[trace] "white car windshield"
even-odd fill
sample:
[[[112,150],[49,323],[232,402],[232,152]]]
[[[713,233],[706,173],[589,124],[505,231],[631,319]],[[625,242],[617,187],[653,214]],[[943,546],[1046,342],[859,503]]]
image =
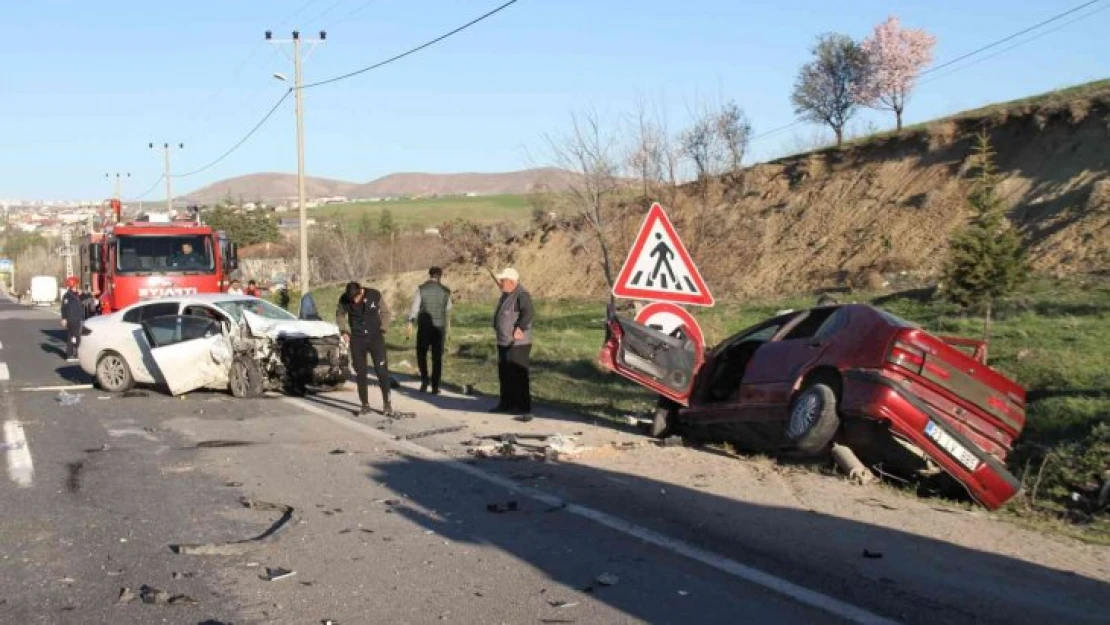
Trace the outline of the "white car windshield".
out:
[[[216,306],[233,317],[237,323],[242,322],[242,312],[246,310],[265,319],[282,320],[296,320],[296,317],[287,311],[265,300],[254,298],[246,298],[239,300],[231,300],[216,302]]]

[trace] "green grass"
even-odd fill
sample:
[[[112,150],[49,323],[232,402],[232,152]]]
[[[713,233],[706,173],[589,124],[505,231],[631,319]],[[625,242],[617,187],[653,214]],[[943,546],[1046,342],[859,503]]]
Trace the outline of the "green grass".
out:
[[[1056,529],[1095,542],[1110,543],[1110,520],[1103,515],[1088,523],[1060,522],[1071,487],[1110,465],[1110,330],[1110,277],[1063,280],[1035,279],[1020,294],[999,303],[989,353],[991,365],[1019,381],[1029,391],[1028,424],[1010,460],[1011,470],[1026,483],[1027,497],[1016,499],[1007,509],[1022,521]],[[536,401],[584,414],[600,421],[618,421],[625,415],[646,413],[654,407],[654,395],[614,375],[604,374],[595,363],[604,335],[605,301],[548,301],[538,298],[533,354],[533,393]],[[482,304],[463,304],[456,308],[445,363],[445,380],[455,386],[472,385],[480,392],[494,397],[498,391],[495,350],[490,329],[493,301]],[[711,345],[783,309],[806,307],[815,301],[811,295],[790,298],[719,303],[714,309],[693,311]],[[981,337],[982,319],[966,316],[944,301],[908,294],[902,297],[878,298],[883,307],[936,333]],[[414,341],[405,339],[400,319],[387,337],[394,369],[403,361],[415,364]],[[330,317],[340,288],[333,286],[315,291],[325,319]],[[1039,473],[1042,477],[1035,500],[1028,496]],[[877,299],[854,294],[855,301],[873,301]]]
[[[514,221],[521,222],[531,219],[531,210],[526,195],[491,195],[471,197],[460,196],[394,200],[378,202],[361,202],[320,207],[311,211],[315,218],[325,217],[351,223],[355,223],[368,218],[376,228],[383,210],[389,210],[395,223],[404,229],[422,229],[432,227],[459,218],[477,222]]]

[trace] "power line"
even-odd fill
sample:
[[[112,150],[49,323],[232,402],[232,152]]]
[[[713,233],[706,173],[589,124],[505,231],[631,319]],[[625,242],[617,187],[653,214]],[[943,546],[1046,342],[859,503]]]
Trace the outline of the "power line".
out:
[[[1027,39],[1017,42],[994,53],[975,60],[965,65],[933,77],[917,84],[922,85],[928,84],[1001,55],[1023,45],[1030,43],[1036,40],[1065,28],[1070,25],[1091,17],[1105,10],[1110,9],[1110,5],[1105,5],[1091,12],[1078,16],[1055,27],[1037,34]]]
[[[134,201],[142,199],[154,191],[163,180],[165,175],[161,175],[148,189],[141,194],[124,200],[128,202]]]
[[[1103,0],[1091,0],[1082,4],[1060,13],[1029,27],[983,46],[944,63],[921,72],[918,76],[924,76],[956,64],[978,54],[1019,37],[1098,3]],[[1033,37],[1006,48],[996,53],[980,59],[929,80],[918,83],[918,86],[932,82],[940,78],[973,66],[981,62],[1000,55],[1019,46],[1030,42],[1073,23],[1089,17],[1108,7],[1104,7],[1093,12],[1080,16],[1046,32],[1040,33]],[[803,119],[790,123],[752,137],[751,141],[759,140],[779,133],[805,123]]]
[[[1048,24],[1102,1],[1103,0],[1091,0],[1080,5],[1056,15],[1034,25],[958,57],[940,65],[921,72],[920,77],[940,70],[955,64],[970,57],[1012,40],[1023,35],[1038,29]]]
[[[253,128],[248,132],[235,144],[217,158],[201,167],[183,174],[173,175],[173,178],[182,178],[191,176],[207,170],[219,163],[233,153],[249,140],[273,115],[285,101],[294,90],[288,89],[275,103]]]
[[[515,4],[519,0],[510,0],[480,16],[446,33],[397,55],[361,69],[331,78],[303,85],[301,89],[308,89],[344,80],[379,68],[404,58],[429,47],[471,27]]]

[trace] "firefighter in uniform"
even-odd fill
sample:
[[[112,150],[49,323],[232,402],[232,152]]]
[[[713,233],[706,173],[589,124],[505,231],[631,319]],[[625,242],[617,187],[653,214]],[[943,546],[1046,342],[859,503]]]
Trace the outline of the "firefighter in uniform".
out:
[[[358,393],[361,404],[360,415],[365,415],[371,412],[368,400],[368,356],[374,369],[383,399],[383,415],[394,416],[390,400],[390,375],[388,369],[384,333],[389,324],[390,313],[381,293],[375,289],[363,287],[356,282],[349,282],[338,302],[336,313],[336,323],[344,337],[349,341],[351,358],[355,369]]]
[[[66,343],[66,358],[68,362],[76,362],[82,328],[85,317],[85,309],[78,292],[78,278],[71,276],[66,279],[67,290],[62,299],[61,308],[61,323],[67,334]]]

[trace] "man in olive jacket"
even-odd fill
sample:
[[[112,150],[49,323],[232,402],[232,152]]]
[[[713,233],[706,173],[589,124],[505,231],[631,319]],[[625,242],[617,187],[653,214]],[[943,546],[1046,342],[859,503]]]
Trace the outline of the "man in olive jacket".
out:
[[[430,384],[432,394],[439,394],[442,371],[442,359],[451,308],[451,291],[441,283],[443,271],[438,267],[431,267],[429,271],[429,279],[417,288],[408,319],[408,332],[411,336],[413,322],[417,325],[416,343],[417,361],[421,379],[420,393],[427,392]],[[430,377],[428,367],[428,355],[431,350],[432,367]]]
[[[506,268],[497,277],[502,294],[493,319],[498,349],[498,369],[500,385],[500,403],[491,411],[515,414],[522,421],[531,421],[531,407],[529,362],[532,343],[532,326],[534,310],[530,294],[521,286],[519,273],[514,268]]]

